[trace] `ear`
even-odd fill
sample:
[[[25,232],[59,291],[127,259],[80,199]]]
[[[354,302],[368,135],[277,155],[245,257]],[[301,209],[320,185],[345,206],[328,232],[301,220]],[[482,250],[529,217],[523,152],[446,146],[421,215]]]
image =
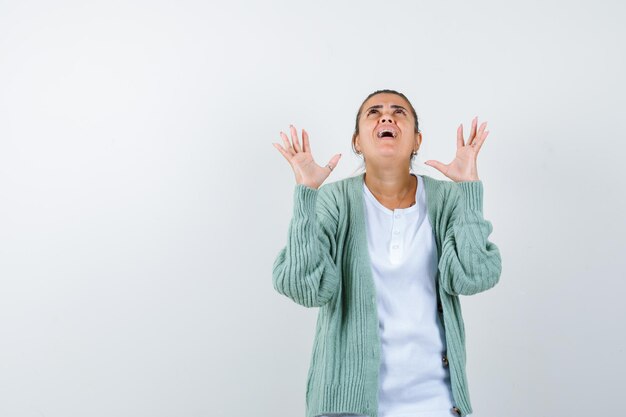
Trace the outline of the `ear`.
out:
[[[417,148],[421,147],[422,140],[422,136],[421,132],[419,132],[415,134],[415,136]]]

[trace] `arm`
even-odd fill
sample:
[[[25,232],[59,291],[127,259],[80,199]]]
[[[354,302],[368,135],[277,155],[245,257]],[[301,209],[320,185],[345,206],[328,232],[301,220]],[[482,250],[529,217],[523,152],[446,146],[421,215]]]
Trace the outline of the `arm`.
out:
[[[492,223],[484,219],[482,211],[483,195],[483,185],[481,180],[476,181],[464,181],[452,184],[457,188],[457,199],[442,242],[442,255],[440,261],[441,283],[445,291],[452,295],[471,295],[488,290],[496,285],[501,275],[501,258],[499,248],[487,239],[492,231]]]
[[[321,189],[316,189],[300,184],[296,184],[294,192],[294,207],[293,216],[290,222],[286,246],[279,253],[274,262],[272,276],[274,289],[297,303],[306,307],[319,307],[329,302],[337,290],[339,282],[339,273],[333,259],[336,249],[335,233],[337,226],[336,216],[330,204],[325,202]]]

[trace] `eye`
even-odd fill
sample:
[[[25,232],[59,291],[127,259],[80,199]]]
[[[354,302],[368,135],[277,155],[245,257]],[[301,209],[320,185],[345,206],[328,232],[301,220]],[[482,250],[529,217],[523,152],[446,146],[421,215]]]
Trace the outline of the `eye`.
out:
[[[372,109],[367,113],[368,115],[371,114],[373,112],[374,112],[378,111],[376,109]]]
[[[401,109],[397,109],[396,111],[400,111],[401,113],[406,114],[406,112],[405,111]]]

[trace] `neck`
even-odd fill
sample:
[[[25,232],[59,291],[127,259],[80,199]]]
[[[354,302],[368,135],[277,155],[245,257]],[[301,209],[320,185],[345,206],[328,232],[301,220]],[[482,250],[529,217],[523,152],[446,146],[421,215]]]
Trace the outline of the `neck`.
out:
[[[366,172],[364,175],[364,181],[370,191],[377,196],[383,199],[395,201],[403,198],[413,189],[417,186],[416,178],[412,175],[406,167],[392,167],[384,168],[366,167]]]

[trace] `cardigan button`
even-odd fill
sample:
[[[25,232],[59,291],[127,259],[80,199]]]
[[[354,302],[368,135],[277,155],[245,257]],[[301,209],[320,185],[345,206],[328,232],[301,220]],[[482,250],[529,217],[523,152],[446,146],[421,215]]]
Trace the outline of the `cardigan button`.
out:
[[[461,414],[461,413],[460,409],[455,406],[456,407],[452,407],[451,411],[456,414],[460,416]]]
[[[443,312],[443,310],[441,302],[438,302],[438,303],[437,307],[439,312]]]
[[[442,358],[443,364],[446,368],[447,367],[449,363],[448,362],[447,356],[445,355],[444,354]]]

